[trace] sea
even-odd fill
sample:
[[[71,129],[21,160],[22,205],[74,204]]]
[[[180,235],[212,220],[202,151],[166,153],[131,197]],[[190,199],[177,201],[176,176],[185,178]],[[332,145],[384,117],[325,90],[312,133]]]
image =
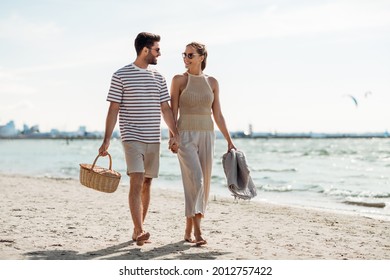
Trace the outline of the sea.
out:
[[[270,138],[246,139],[234,139],[235,146],[245,153],[251,176],[257,188],[257,195],[251,201],[261,201],[281,205],[322,210],[353,215],[358,215],[386,220],[390,220],[390,139],[382,138],[343,138],[331,139],[327,138],[287,139]],[[65,179],[70,178],[79,179],[80,163],[92,163],[103,140],[27,139],[2,139],[0,143],[0,174],[12,174]],[[163,140],[161,146],[160,175],[153,183],[154,188],[169,189],[182,192],[181,176],[177,156],[168,150],[167,141]],[[215,152],[210,199],[217,199],[221,197],[231,198],[232,203],[241,203],[232,196],[227,187],[227,183],[222,164],[222,155],[227,152],[226,140],[216,139]],[[119,139],[113,139],[109,149],[113,159],[112,168],[122,174],[120,187],[128,187],[129,181],[126,171],[122,145]],[[108,168],[109,162],[108,157],[98,157],[97,165]],[[242,203],[252,203],[244,200]]]

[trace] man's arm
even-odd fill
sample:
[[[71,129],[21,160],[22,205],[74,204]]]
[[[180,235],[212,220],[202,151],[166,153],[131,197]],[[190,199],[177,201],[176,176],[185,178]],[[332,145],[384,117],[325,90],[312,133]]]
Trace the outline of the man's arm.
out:
[[[110,102],[110,104],[106,118],[105,133],[102,145],[99,149],[99,155],[103,156],[107,156],[107,151],[109,147],[112,134],[116,124],[119,110],[120,106],[120,103],[112,102]]]
[[[171,134],[173,135],[173,139],[169,144],[170,147],[175,144],[176,144],[178,147],[180,142],[179,133],[177,129],[175,120],[173,116],[172,110],[168,102],[165,102],[161,103],[161,110],[163,118],[169,129]]]

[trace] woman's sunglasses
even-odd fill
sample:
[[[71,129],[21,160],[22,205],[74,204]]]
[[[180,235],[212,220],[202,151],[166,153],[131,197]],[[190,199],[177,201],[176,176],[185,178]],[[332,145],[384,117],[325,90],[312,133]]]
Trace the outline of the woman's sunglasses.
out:
[[[182,53],[182,55],[183,59],[187,57],[189,59],[191,59],[195,56],[200,54],[190,53],[186,54],[188,53]]]

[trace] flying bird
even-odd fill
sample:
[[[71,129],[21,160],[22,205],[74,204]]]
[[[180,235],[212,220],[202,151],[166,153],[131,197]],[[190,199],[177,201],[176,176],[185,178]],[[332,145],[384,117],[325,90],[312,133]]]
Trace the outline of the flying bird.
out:
[[[358,102],[356,98],[352,95],[346,95],[351,98],[354,103],[357,108],[358,106]]]
[[[370,91],[366,91],[364,95],[366,99],[369,95],[372,95],[372,92]]]

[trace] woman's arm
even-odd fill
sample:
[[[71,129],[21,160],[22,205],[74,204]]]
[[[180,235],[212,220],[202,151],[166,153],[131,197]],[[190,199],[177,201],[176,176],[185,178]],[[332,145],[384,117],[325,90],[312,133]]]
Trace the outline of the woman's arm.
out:
[[[179,109],[179,101],[181,90],[181,86],[183,78],[183,76],[181,75],[175,75],[172,80],[171,84],[171,88],[170,92],[171,96],[171,106],[173,117],[175,124],[176,126],[177,124],[178,115]],[[173,145],[169,147],[171,147],[172,152],[176,153],[178,149],[178,147]],[[172,133],[170,133],[170,138],[172,138]]]
[[[212,109],[214,120],[218,127],[221,132],[228,143],[228,152],[232,149],[236,149],[230,136],[222,111],[220,102],[219,91],[219,86],[218,82],[215,78],[211,77],[209,77],[209,81],[213,91],[214,95],[214,100],[212,105]]]

